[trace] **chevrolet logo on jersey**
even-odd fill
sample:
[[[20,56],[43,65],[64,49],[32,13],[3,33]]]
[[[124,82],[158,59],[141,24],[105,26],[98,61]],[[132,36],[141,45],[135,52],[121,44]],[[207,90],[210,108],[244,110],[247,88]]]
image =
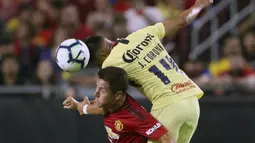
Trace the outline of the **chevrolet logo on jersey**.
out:
[[[131,63],[140,57],[137,56],[141,53],[142,50],[143,52],[143,48],[149,45],[149,43],[152,39],[152,38],[156,37],[154,35],[150,35],[148,32],[147,35],[145,39],[139,44],[137,45],[135,49],[131,50],[127,50],[126,53],[125,51],[122,57],[125,62],[127,63]]]

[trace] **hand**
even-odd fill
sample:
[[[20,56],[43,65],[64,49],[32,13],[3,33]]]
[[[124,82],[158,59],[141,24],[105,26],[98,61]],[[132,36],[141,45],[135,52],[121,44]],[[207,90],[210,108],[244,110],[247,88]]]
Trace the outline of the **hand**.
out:
[[[75,100],[75,99],[70,96],[68,97],[67,98],[62,104],[63,104],[63,108],[66,109],[72,109],[76,110],[78,106],[79,102]]]
[[[80,115],[84,115],[83,109],[84,105],[88,104],[89,106],[90,102],[87,96],[85,96],[83,101],[78,103],[77,105],[77,109]]]
[[[204,7],[203,8],[207,7],[213,3],[213,0],[196,0],[195,6],[196,5]]]

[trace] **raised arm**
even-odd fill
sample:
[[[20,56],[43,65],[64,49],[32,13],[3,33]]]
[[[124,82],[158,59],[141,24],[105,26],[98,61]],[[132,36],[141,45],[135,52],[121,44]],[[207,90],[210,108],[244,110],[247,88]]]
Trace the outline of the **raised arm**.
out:
[[[184,11],[178,16],[174,18],[164,21],[163,24],[165,28],[165,35],[170,35],[170,36],[175,34],[178,30],[184,27],[189,24],[189,23],[195,19],[202,9],[206,8],[208,6],[212,3],[213,3],[213,0],[196,0],[196,3],[190,8]]]

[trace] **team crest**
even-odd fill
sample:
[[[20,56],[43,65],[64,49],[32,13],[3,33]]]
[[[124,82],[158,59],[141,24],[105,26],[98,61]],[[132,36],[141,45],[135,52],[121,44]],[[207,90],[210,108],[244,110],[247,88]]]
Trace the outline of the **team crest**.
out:
[[[119,120],[115,121],[115,122],[114,126],[115,124],[115,128],[118,132],[119,131],[123,130],[123,125],[121,121]]]

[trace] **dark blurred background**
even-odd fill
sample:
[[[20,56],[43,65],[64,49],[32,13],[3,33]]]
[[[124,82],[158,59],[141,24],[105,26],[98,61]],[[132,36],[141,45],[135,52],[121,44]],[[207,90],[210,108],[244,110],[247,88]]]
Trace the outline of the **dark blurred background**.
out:
[[[77,92],[76,98],[81,98],[86,95],[92,97],[94,90],[96,74],[98,70],[95,66],[91,64],[81,72],[73,74],[61,71],[54,61],[54,53],[58,45],[63,41],[70,38],[84,39],[93,34],[101,35],[113,40],[126,36],[136,30],[178,15],[184,10],[193,5],[196,0],[0,0],[0,143],[84,143],[90,142],[101,143],[108,142],[103,126],[102,118],[93,116],[79,117],[77,113],[63,110],[61,104],[66,95],[70,92]],[[255,0],[215,0],[215,4],[202,12],[196,20],[186,27],[182,29],[173,37],[165,37],[162,41],[168,51],[178,64],[206,93],[201,100],[201,120],[193,142],[198,143],[238,143],[242,142],[249,143],[254,143],[255,139],[253,135],[255,115],[255,18]],[[131,94],[150,110],[150,104],[135,89],[130,88]]]

